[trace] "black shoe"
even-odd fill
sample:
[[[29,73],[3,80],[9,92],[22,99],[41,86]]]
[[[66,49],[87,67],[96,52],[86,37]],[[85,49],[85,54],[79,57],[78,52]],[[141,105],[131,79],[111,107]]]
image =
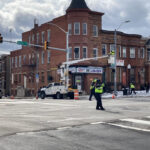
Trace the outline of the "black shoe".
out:
[[[92,101],[90,98],[89,101]]]
[[[96,110],[101,110],[98,108],[96,108]]]
[[[104,110],[106,109],[102,107],[99,109]]]

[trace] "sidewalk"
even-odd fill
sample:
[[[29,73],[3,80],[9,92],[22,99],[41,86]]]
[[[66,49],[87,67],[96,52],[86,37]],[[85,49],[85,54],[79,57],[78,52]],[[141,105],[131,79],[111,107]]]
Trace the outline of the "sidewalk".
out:
[[[123,92],[122,91],[118,91],[118,93],[117,98],[121,98],[134,97],[150,97],[150,90],[149,93],[146,93],[145,89],[144,91],[136,91],[136,95],[132,93],[131,95],[123,95]],[[103,95],[102,93],[102,98],[107,99],[111,98],[112,100],[112,93],[104,93]],[[83,95],[78,98],[83,99],[87,99],[88,100],[89,99],[89,95]]]

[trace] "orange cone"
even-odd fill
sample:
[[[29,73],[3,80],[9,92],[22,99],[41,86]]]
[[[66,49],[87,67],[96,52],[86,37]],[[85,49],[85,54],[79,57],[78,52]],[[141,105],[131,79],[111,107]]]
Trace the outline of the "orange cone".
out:
[[[75,100],[79,100],[79,94],[78,90],[74,90],[74,98]]]
[[[115,99],[115,95],[113,93],[112,98],[113,99]]]

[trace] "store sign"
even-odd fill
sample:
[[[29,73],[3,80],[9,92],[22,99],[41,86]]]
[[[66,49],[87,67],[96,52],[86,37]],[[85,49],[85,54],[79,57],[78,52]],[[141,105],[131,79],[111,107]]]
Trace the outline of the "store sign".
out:
[[[86,73],[86,67],[78,67],[77,70],[78,73]]]
[[[71,67],[73,68],[69,68],[69,72],[70,71],[73,73],[89,73],[102,74],[103,72],[103,68],[101,67],[77,67],[79,68]]]
[[[102,67],[88,67],[87,69],[87,73],[93,73],[102,74],[103,72],[103,71]]]
[[[117,66],[124,66],[124,60],[117,60],[116,63]]]

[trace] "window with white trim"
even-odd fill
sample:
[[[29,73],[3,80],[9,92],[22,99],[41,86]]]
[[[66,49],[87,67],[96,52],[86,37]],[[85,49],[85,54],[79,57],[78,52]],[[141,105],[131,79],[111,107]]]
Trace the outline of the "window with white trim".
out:
[[[87,23],[83,23],[82,26],[82,33],[83,35],[87,35]]]
[[[83,58],[87,58],[87,47],[83,47]]]
[[[23,58],[23,62],[25,65],[26,61],[26,55],[24,55]]]
[[[98,35],[98,26],[97,25],[93,25],[93,36],[97,37]]]
[[[93,57],[98,57],[98,49],[97,48],[93,48]]]
[[[47,57],[47,62],[49,65],[50,61],[50,51],[48,49],[47,54],[48,52]]]
[[[29,44],[31,44],[31,36],[29,36]]]
[[[34,41],[34,33],[32,36],[32,44]]]
[[[36,44],[39,44],[39,33],[37,33],[36,36]]]
[[[123,47],[123,58],[126,58],[126,47]]]
[[[17,69],[17,55],[15,58],[15,66]]]
[[[21,56],[19,56],[19,67],[21,67],[21,62],[22,64],[21,60]]]
[[[147,60],[150,61],[150,49],[147,49]]]
[[[79,59],[80,57],[80,48],[79,47],[75,47],[74,50],[74,59]]]
[[[47,30],[47,42],[50,42],[50,30]]]
[[[138,58],[144,58],[145,50],[144,48],[139,48],[138,51]]]
[[[110,52],[113,51],[115,52],[115,44],[111,44],[110,47]]]
[[[102,54],[103,56],[107,54],[107,45],[106,44],[102,44]]]
[[[119,46],[119,57],[121,58],[122,57],[122,53],[121,46]]]
[[[15,67],[14,66],[14,58],[12,56],[11,61],[12,59],[11,64],[11,68]]]
[[[72,33],[72,24],[68,24],[68,32],[70,36]]]
[[[42,35],[42,43],[44,43],[45,39],[45,32],[43,30]]]
[[[69,59],[72,59],[72,47],[69,47]]]
[[[75,23],[74,24],[74,34],[76,35],[80,35],[80,24],[81,23],[77,22]]]
[[[135,48],[130,48],[130,58],[135,58]]]
[[[44,52],[42,52],[42,53],[41,56],[42,54],[41,64],[44,64]]]

